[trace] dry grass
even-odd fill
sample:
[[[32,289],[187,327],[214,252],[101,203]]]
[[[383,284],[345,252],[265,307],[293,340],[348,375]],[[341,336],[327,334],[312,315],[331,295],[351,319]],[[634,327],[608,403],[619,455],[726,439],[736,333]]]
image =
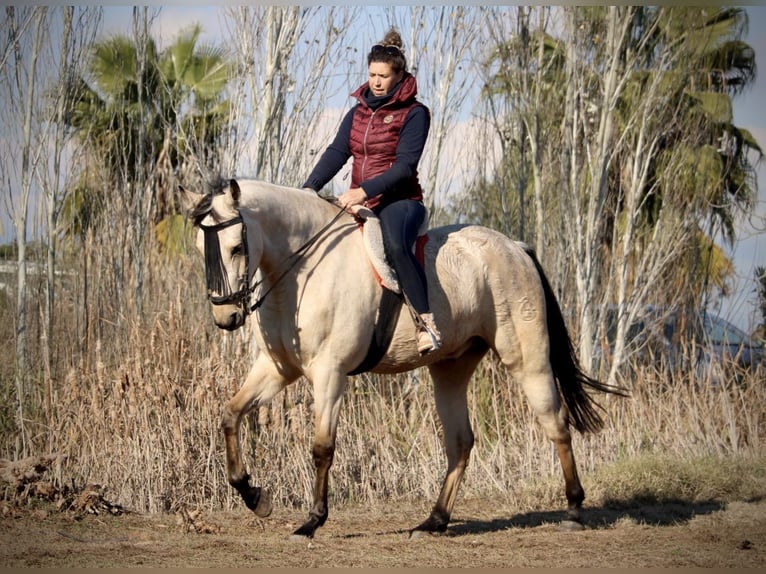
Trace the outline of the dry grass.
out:
[[[131,320],[122,315],[119,325],[100,329],[89,352],[82,353],[78,334],[65,327],[57,334],[59,361],[50,409],[30,408],[27,423],[33,454],[59,453],[55,479],[59,484],[82,485],[91,482],[107,486],[110,499],[135,510],[154,512],[192,507],[210,510],[241,508],[241,502],[226,482],[222,439],[219,429],[219,412],[245,375],[252,357],[242,333],[224,334],[213,327],[201,292],[202,278],[183,268],[166,275],[167,284],[154,277],[155,309],[145,311],[150,320]],[[629,399],[609,398],[603,402],[607,423],[600,435],[575,436],[575,450],[590,502],[647,497],[659,500],[763,493],[764,476],[751,471],[763,462],[766,397],[762,373],[732,376],[730,384],[716,385],[687,375],[638,369],[636,379],[627,381],[633,396]],[[360,376],[353,379],[343,407],[331,487],[334,504],[385,499],[419,501],[427,508],[439,488],[445,464],[427,371],[422,370],[396,377]],[[476,445],[461,493],[465,497],[494,496],[521,509],[564,505],[563,486],[557,460],[518,387],[498,365],[488,359],[477,372],[469,396]],[[248,416],[242,435],[247,463],[256,482],[269,487],[277,504],[287,508],[304,507],[310,499],[314,472],[310,454],[312,434],[312,391],[306,381],[299,381],[263,410]],[[18,457],[18,441],[12,429],[12,398],[5,365],[0,458]],[[186,272],[189,285],[180,285],[171,279]],[[42,392],[28,400],[43,405]]]

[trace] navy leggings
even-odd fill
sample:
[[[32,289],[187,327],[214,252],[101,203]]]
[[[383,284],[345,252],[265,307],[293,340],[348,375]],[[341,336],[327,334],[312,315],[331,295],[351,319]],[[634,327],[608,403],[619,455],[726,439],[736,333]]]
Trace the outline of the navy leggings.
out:
[[[419,229],[426,215],[426,209],[421,202],[408,199],[393,202],[375,210],[380,221],[385,250],[390,262],[397,274],[403,292],[417,313],[421,314],[429,311],[426,276],[422,266],[415,256],[413,249]]]

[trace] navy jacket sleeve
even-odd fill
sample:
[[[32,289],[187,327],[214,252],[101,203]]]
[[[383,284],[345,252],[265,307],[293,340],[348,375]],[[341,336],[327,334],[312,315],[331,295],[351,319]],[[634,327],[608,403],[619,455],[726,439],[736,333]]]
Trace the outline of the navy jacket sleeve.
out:
[[[354,106],[346,115],[343,119],[336,135],[333,141],[323,153],[309,176],[303,186],[319,191],[336,175],[345,164],[351,155],[349,143],[350,141],[351,127],[355,108]]]
[[[424,106],[419,105],[412,108],[405,119],[400,132],[395,161],[390,168],[380,175],[360,183],[368,198],[394,190],[403,182],[409,180],[416,172],[427,138],[430,128],[430,114]]]

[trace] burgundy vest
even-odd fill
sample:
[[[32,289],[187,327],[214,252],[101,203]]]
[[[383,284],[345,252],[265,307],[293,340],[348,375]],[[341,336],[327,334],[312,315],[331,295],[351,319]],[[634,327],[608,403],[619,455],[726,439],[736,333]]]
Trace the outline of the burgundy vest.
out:
[[[351,187],[359,187],[361,183],[385,172],[395,162],[400,130],[408,113],[413,107],[421,105],[416,99],[417,87],[415,78],[407,73],[399,89],[389,101],[374,111],[367,106],[361,94],[368,86],[367,82],[352,94],[359,100],[353,119],[349,144],[353,158]],[[422,200],[422,190],[416,172],[414,176],[386,195],[386,201],[401,199],[409,199]],[[372,209],[384,199],[380,195],[367,200],[366,205]]]

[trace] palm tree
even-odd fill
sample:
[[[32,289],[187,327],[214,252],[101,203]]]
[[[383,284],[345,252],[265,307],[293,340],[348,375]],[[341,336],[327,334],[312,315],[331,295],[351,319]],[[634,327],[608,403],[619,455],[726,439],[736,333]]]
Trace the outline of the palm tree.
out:
[[[647,26],[656,23],[654,42],[646,52],[645,68],[636,74],[634,85],[626,91],[621,107],[630,111],[637,97],[644,97],[640,86],[647,84],[646,75],[657,74],[664,75],[666,110],[658,112],[658,121],[666,124],[663,140],[655,156],[649,181],[658,191],[645,205],[645,224],[650,227],[661,204],[673,195],[683,198],[684,208],[697,210],[698,230],[690,236],[692,242],[688,247],[686,264],[677,267],[677,279],[687,286],[691,304],[700,304],[700,299],[714,286],[725,293],[727,277],[733,273],[733,266],[713,240],[719,231],[730,245],[735,235],[734,223],[737,216],[752,210],[757,184],[755,170],[749,159],[752,151],[762,157],[762,149],[749,132],[733,124],[732,99],[748,87],[755,79],[755,54],[752,48],[741,40],[747,25],[747,13],[739,8],[718,8],[711,10],[684,7],[642,8],[640,20]],[[651,58],[658,53],[657,46],[678,45],[677,64],[670,69],[663,69]]]
[[[141,312],[149,259],[146,255],[149,238],[174,244],[180,226],[175,225],[178,209],[175,203],[176,176],[210,164],[228,134],[229,117],[225,91],[229,77],[229,65],[222,51],[199,43],[201,27],[196,26],[181,32],[167,49],[160,51],[148,31],[147,12],[134,11],[134,36],[117,35],[94,44],[86,74],[73,80],[77,102],[64,120],[84,148],[77,185],[65,200],[64,210],[71,226],[64,231],[71,237],[80,240],[97,236],[109,258],[102,269],[97,269],[99,295],[104,304],[122,306],[132,302],[137,313]],[[126,292],[134,295],[132,299],[122,297]]]
[[[144,170],[152,181],[153,201],[152,220],[156,223],[178,211],[173,200],[173,176],[188,163],[208,165],[226,136],[229,123],[228,104],[224,96],[231,69],[222,50],[199,42],[201,27],[197,25],[181,32],[168,48],[159,54],[155,41],[148,36],[143,47],[146,64],[140,67],[136,41],[126,36],[117,35],[95,45],[87,78],[77,78],[78,103],[67,120],[69,126],[89,148],[91,155],[103,168],[103,177],[123,193],[142,193],[130,187],[138,178],[137,170]],[[95,188],[100,191],[105,188],[99,181]],[[144,150],[143,157],[138,157],[140,148]]]
[[[204,169],[216,169],[221,147],[225,146],[230,116],[230,104],[223,96],[231,75],[232,66],[227,62],[224,50],[215,46],[200,44],[199,39],[202,28],[197,24],[180,32],[176,39],[161,55],[158,62],[158,68],[163,90],[160,99],[163,134],[163,141],[158,163],[162,166],[161,173],[167,181],[175,170],[183,171],[183,164],[190,161]],[[158,209],[158,220],[171,213],[175,213],[177,206],[173,203],[169,209]],[[166,199],[172,203],[172,194]],[[173,188],[164,184],[165,189]]]

